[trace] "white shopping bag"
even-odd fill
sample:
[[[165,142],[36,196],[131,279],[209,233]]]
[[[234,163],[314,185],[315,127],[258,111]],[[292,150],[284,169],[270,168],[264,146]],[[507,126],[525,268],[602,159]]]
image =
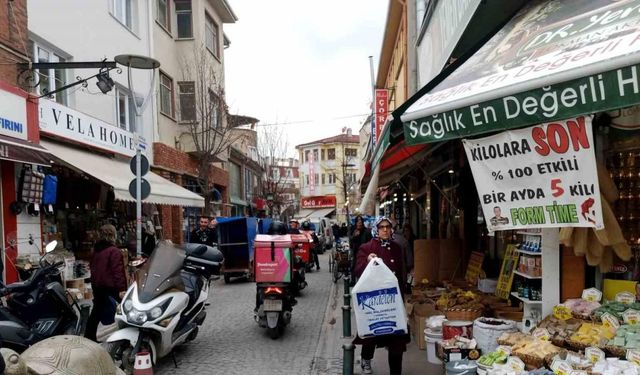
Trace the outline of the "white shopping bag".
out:
[[[385,265],[381,258],[374,258],[369,263],[356,284],[352,289],[352,307],[354,311],[358,336],[362,338],[394,334],[407,334],[407,326],[406,313],[399,286],[396,278],[392,271]]]

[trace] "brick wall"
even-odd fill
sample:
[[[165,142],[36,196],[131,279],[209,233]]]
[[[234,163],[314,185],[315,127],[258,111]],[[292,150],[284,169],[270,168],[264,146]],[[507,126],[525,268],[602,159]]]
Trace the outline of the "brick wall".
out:
[[[27,55],[31,53],[25,50],[28,48],[27,8],[27,0],[14,0],[12,1],[4,0],[0,2],[0,44],[16,52],[17,55],[0,48],[0,59],[3,63],[15,61],[16,62],[27,62],[18,55]],[[11,85],[16,86],[16,80],[18,72],[15,64],[0,64],[0,79]]]

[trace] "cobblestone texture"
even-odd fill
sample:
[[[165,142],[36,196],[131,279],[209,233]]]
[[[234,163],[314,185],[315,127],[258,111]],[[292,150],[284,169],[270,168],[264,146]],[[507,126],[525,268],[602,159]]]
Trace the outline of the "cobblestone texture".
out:
[[[290,375],[310,374],[316,353],[331,289],[331,277],[327,266],[329,251],[320,256],[322,270],[307,274],[308,287],[303,290],[293,311],[291,323],[280,338],[273,340],[268,337],[266,329],[260,328],[252,317],[255,301],[255,283],[240,280],[227,284],[220,280],[215,282],[210,292],[209,301],[211,305],[207,307],[207,318],[196,339],[176,349],[176,357],[180,365],[176,369],[171,356],[161,359],[155,369],[155,374],[212,374],[237,375],[267,374]],[[329,361],[332,368],[338,362],[339,358],[333,358]]]

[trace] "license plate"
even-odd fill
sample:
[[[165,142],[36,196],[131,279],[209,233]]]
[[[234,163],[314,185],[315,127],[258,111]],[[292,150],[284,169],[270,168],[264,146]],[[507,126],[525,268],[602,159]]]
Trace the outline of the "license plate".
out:
[[[282,311],[282,300],[269,299],[265,299],[267,300],[264,300],[264,311]]]

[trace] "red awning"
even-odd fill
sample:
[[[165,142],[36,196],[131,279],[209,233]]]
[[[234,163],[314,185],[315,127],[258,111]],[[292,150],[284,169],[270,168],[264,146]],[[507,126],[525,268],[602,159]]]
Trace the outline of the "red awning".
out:
[[[381,173],[399,164],[408,159],[412,156],[426,149],[429,145],[423,144],[408,146],[406,145],[404,140],[399,143],[388,149],[383,156],[381,162]]]
[[[0,159],[30,164],[35,164],[45,166],[49,166],[50,164],[51,157],[48,151],[39,145],[23,140],[6,136],[0,135]]]

